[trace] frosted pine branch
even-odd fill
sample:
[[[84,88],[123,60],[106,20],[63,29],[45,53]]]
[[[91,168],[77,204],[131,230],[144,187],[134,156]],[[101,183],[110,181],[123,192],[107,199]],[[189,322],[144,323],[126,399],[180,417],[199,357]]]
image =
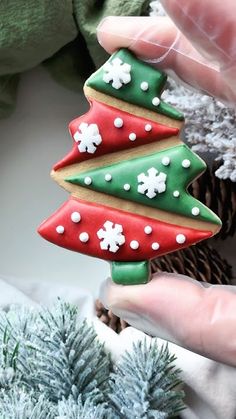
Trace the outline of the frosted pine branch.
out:
[[[108,408],[106,404],[95,405],[91,399],[87,399],[83,405],[81,397],[80,396],[76,402],[71,396],[68,400],[63,400],[58,403],[58,416],[54,419],[115,419],[115,417],[110,415],[111,413]]]
[[[42,394],[38,398],[35,394],[31,392],[26,392],[16,387],[9,391],[10,392],[2,391],[0,393],[0,405],[1,419],[55,419],[56,409]]]
[[[179,371],[174,366],[175,357],[170,354],[167,347],[158,348],[156,339],[152,343],[148,344],[146,341],[135,344],[131,353],[126,352],[117,366],[111,378],[111,393],[109,396],[115,413],[122,419],[130,419],[130,412],[135,412],[135,417],[142,419],[156,418],[157,419],[166,419],[175,415],[183,408],[182,398],[184,393],[175,389],[180,382],[178,377]]]
[[[31,360],[34,355],[34,350],[32,350],[32,342],[29,342],[30,337],[32,340],[32,334],[37,324],[35,313],[27,309],[16,306],[15,308],[14,306],[6,313],[1,310],[0,313],[0,387],[5,389],[14,383],[15,384],[28,385],[33,389],[32,380],[33,371],[32,367]]]
[[[78,322],[78,312],[76,307],[65,303],[60,302],[51,310],[42,310],[40,315],[43,326],[36,338],[39,354],[36,367],[38,372],[35,378],[40,390],[44,392],[54,402],[62,398],[66,398],[72,395],[76,400],[81,393],[83,402],[88,395],[96,395],[100,394],[102,399],[105,391],[110,370],[110,363],[108,355],[104,353],[103,345],[98,342],[95,331],[84,322],[79,327]]]
[[[18,353],[19,351],[19,345],[17,342],[14,348],[11,350],[9,343],[10,338],[10,334],[8,332],[7,327],[4,332],[0,346],[0,389],[5,389],[10,387],[14,381],[18,381],[20,378],[20,376],[16,369]]]
[[[115,373],[111,375],[112,368],[109,357],[104,351],[103,346],[97,339],[95,331],[85,323],[78,323],[78,312],[76,307],[59,301],[52,309],[45,309],[29,311],[16,307],[12,307],[6,312],[0,310],[0,415],[1,419],[127,419],[133,416],[145,419],[151,418],[162,419],[174,414],[182,408],[182,393],[175,390],[178,381],[178,374],[173,365],[174,357],[170,355],[167,349],[158,350],[156,343],[150,346],[139,343],[135,348],[134,352],[126,353]]]

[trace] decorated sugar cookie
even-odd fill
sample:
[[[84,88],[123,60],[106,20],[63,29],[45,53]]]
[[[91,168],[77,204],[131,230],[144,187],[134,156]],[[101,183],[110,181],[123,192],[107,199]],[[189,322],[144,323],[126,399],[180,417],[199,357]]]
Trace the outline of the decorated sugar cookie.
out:
[[[73,141],[72,150],[60,161],[53,166],[52,177],[72,195],[54,214],[41,224],[38,231],[48,241],[71,250],[100,258],[111,262],[111,276],[115,282],[123,284],[135,284],[144,283],[150,280],[150,260],[164,254],[189,246],[214,235],[219,231],[221,224],[219,219],[214,213],[188,193],[188,185],[206,169],[205,163],[184,144],[179,137],[183,122],[183,115],[162,100],[161,95],[166,82],[165,74],[138,60],[132,53],[125,49],[120,49],[96,72],[85,82],[84,91],[90,105],[90,110],[70,123],[69,128]]]

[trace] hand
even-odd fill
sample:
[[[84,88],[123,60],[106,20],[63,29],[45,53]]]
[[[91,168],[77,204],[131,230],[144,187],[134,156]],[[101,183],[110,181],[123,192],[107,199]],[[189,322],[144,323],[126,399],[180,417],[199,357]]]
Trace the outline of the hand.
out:
[[[177,344],[200,354],[224,363],[236,366],[236,287],[230,286],[203,284],[185,276],[165,273],[156,274],[148,284],[127,286],[117,285],[109,279],[102,285],[100,296],[102,303],[115,314],[125,320],[131,325],[153,336],[157,336]]]
[[[235,0],[162,0],[165,9],[171,18],[167,17],[109,17],[104,19],[98,27],[98,39],[102,46],[110,53],[121,47],[127,47],[142,59],[167,71],[172,70],[182,80],[192,86],[218,98],[231,105],[235,106],[236,98],[236,4]]]
[[[188,84],[235,106],[236,98],[236,4],[235,0],[169,0],[163,0],[164,7],[173,21],[168,17],[140,17],[110,17],[103,20],[98,29],[98,40],[110,54],[120,47],[127,47],[142,59],[162,69],[174,71],[177,76]],[[181,275],[163,273],[154,275],[152,281],[146,285],[128,286],[117,285],[108,280],[103,285],[101,292],[101,299],[104,305],[133,326],[152,335],[161,337],[207,357],[236,366],[236,286],[213,286],[203,284]]]

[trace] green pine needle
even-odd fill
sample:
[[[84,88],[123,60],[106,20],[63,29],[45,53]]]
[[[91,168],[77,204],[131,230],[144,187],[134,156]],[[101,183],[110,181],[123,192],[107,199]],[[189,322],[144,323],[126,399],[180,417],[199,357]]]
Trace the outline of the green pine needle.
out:
[[[81,396],[76,402],[71,396],[68,400],[63,400],[58,403],[58,417],[55,419],[111,419],[115,418],[110,415],[112,414],[107,407],[107,404],[95,405],[92,400],[88,398],[83,405]]]
[[[178,376],[180,371],[174,367],[175,357],[169,353],[168,346],[164,346],[159,350],[156,340],[148,345],[146,340],[133,345],[133,350],[124,354],[114,373],[111,376],[110,386],[111,392],[109,396],[114,410],[122,419],[130,419],[130,412],[135,412],[135,418],[139,419],[143,418],[147,419],[149,418],[164,419],[175,416],[184,408],[182,400],[185,394],[176,387],[181,383]]]
[[[98,340],[94,329],[85,322],[79,321],[78,310],[73,305],[59,301],[51,308],[34,309],[30,310],[19,307],[12,307],[6,312],[0,309],[0,419],[129,419],[133,417],[140,419],[165,419],[176,415],[183,407],[183,392],[177,389],[179,382],[179,372],[174,365],[175,357],[170,354],[167,347],[158,348],[155,340],[152,344],[140,342],[133,346],[133,351],[125,353],[115,371],[111,373],[112,367],[109,355],[105,353],[104,347]]]
[[[6,392],[4,390],[0,392],[0,415],[1,419],[55,419],[56,409],[43,395],[38,396],[31,392],[26,392],[21,389],[17,387],[13,387],[10,391]]]
[[[96,333],[93,328],[88,326],[86,322],[78,324],[78,311],[76,307],[59,301],[52,310],[44,309],[39,313],[42,324],[41,329],[35,338],[37,344],[38,352],[36,364],[37,372],[35,379],[40,390],[44,392],[52,401],[56,402],[63,398],[68,398],[71,394],[75,400],[81,395],[83,401],[91,394],[101,395],[101,402],[104,397],[103,395],[107,388],[108,379],[110,371],[110,357],[105,353],[103,345],[97,339]]]

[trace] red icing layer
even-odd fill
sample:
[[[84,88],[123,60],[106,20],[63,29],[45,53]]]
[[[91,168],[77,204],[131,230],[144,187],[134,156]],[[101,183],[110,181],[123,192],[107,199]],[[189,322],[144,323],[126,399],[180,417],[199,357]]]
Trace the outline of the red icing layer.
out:
[[[57,170],[68,165],[81,162],[105,154],[146,144],[173,136],[175,136],[179,133],[179,129],[170,127],[156,123],[147,119],[135,116],[121,110],[93,100],[90,101],[91,106],[90,110],[85,114],[75,119],[69,124],[69,128],[72,138],[77,131],[81,133],[79,127],[81,123],[96,124],[99,130],[102,140],[100,144],[96,146],[96,150],[93,154],[86,151],[81,152],[78,148],[79,143],[74,140],[73,149],[63,159],[54,165],[53,169]],[[119,128],[114,126],[114,120],[120,117],[123,121],[123,126]],[[133,142],[128,138],[131,133],[136,133],[136,138]],[[150,124],[153,128],[149,131],[145,131],[145,125]]]
[[[72,196],[68,201],[63,204],[55,213],[42,223],[38,230],[39,234],[47,240],[67,249],[108,260],[113,261],[131,261],[148,260],[169,252],[186,247],[211,236],[211,232],[182,227],[127,212],[77,199]],[[100,229],[104,229],[103,225],[107,221],[121,225],[123,229],[122,234],[125,238],[125,243],[120,245],[118,250],[114,253],[108,250],[101,249],[100,244],[102,240],[98,238],[97,233]],[[81,219],[77,224],[70,219],[73,212],[79,212]],[[89,235],[89,240],[85,243],[80,240],[79,235],[85,232]],[[177,243],[176,238],[177,235],[184,235],[186,239],[182,244]],[[135,241],[139,243],[139,249],[133,250],[130,246],[130,241]],[[151,234],[146,234],[144,231],[145,226],[150,226],[152,230]],[[59,226],[64,227],[64,231],[61,235],[55,230]],[[152,250],[152,243],[158,243],[160,246],[158,250]]]

